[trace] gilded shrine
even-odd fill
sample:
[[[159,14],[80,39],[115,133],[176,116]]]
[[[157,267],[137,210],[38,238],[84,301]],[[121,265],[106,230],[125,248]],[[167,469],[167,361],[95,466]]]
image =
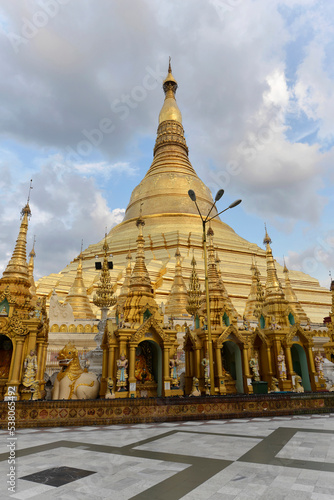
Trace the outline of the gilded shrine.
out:
[[[42,278],[35,285],[33,277],[33,250],[28,264],[26,258],[26,237],[30,212],[29,203],[23,208],[19,234],[13,254],[0,282],[0,388],[3,399],[9,386],[15,387],[18,399],[41,399],[45,396],[44,385],[48,377],[53,386],[52,399],[111,399],[187,396],[196,397],[213,394],[220,396],[239,394],[326,391],[328,386],[323,370],[323,352],[330,361],[334,359],[334,284],[329,293],[312,277],[279,265],[274,259],[269,234],[265,230],[264,249],[243,239],[220,219],[210,191],[199,178],[189,160],[180,111],[175,97],[178,86],[170,67],[163,83],[165,98],[160,114],[152,164],[140,184],[133,190],[123,222],[114,227],[101,242],[88,247],[61,272]],[[196,191],[200,211],[214,215],[207,232],[207,279],[209,294],[209,306],[205,300],[204,288],[205,276],[201,218],[187,196],[190,189]],[[112,251],[113,267],[108,267],[108,257]],[[332,306],[327,326],[322,322]],[[101,262],[100,271],[95,269],[96,258]],[[209,324],[212,341],[209,345]],[[210,344],[213,358],[210,364]]]

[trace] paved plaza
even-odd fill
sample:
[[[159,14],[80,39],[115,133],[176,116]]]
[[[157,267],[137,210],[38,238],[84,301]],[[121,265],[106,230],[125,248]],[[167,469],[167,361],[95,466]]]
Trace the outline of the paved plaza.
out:
[[[8,457],[8,433],[0,430],[1,440],[1,498],[25,499],[96,500],[106,499],[117,500],[135,499],[140,500],[242,500],[255,499],[278,500],[334,500],[334,414],[284,417],[140,424],[93,427],[72,427],[17,430],[15,435],[17,480],[15,493],[9,493],[6,483],[9,470]]]

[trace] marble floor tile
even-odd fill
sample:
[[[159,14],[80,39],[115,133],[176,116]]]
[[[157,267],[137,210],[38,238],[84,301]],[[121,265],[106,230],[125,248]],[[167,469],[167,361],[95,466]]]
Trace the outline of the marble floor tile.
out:
[[[142,500],[220,500],[334,500],[334,414],[267,418],[206,420],[187,422],[173,422],[95,427],[91,426],[44,429],[20,429],[17,433],[17,457],[18,477],[29,476],[51,468],[64,466],[92,471],[91,475],[57,487],[34,483],[18,478],[15,495],[1,489],[1,498],[35,499],[125,500],[131,499]],[[6,440],[6,433],[0,433],[0,477],[4,478],[8,472]]]

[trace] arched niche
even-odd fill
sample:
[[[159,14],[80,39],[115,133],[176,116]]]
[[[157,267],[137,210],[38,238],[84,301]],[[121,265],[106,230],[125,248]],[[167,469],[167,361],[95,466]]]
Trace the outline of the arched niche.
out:
[[[241,352],[239,347],[237,343],[230,341],[224,341],[221,352],[222,354],[222,362],[225,369],[232,377],[236,382],[236,388],[238,393],[244,393],[243,378],[242,363],[241,356]]]
[[[13,350],[13,345],[11,339],[5,335],[0,334],[0,379],[8,379]]]
[[[311,391],[311,387],[308,366],[306,354],[303,348],[300,344],[294,343],[291,348],[291,355],[293,367],[294,372],[299,375],[302,379],[302,384],[305,391]]]
[[[135,376],[139,383],[141,379],[143,374],[144,367],[153,377],[153,379],[157,384],[157,395],[159,398],[162,394],[162,352],[161,348],[159,344],[153,340],[146,339],[141,341],[138,345],[136,349]]]

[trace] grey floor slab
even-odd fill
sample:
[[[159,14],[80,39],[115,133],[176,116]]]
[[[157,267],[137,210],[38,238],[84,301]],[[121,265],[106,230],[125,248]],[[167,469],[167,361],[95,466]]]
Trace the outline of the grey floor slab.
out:
[[[16,435],[16,463],[17,469],[16,490],[14,494],[7,490],[6,479],[8,465],[7,433],[1,433],[0,448],[0,474],[1,498],[30,499],[62,499],[173,500],[233,500],[255,499],[276,500],[334,500],[334,415],[305,416],[300,417],[207,421],[135,425],[19,430]],[[65,467],[91,471],[91,476],[74,478],[70,483],[57,486],[35,483],[22,478],[26,476],[43,477],[43,471],[58,467]]]

